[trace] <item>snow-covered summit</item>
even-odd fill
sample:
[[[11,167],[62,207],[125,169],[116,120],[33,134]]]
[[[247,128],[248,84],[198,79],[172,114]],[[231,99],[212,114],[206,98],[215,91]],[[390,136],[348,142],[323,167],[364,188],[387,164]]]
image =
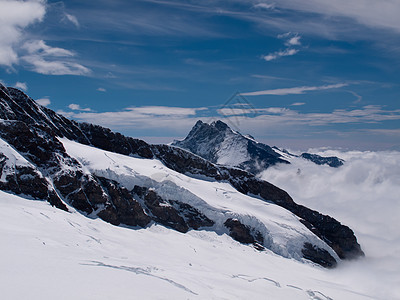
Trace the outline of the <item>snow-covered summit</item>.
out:
[[[251,173],[256,174],[266,170],[269,167],[280,163],[289,164],[292,157],[300,157],[319,165],[327,164],[331,167],[338,167],[343,165],[343,160],[336,157],[323,157],[315,154],[305,153],[298,155],[290,153],[287,151],[258,142],[255,138],[248,134],[244,135],[231,129],[227,124],[219,120],[208,124],[199,120],[194,126],[185,139],[181,141],[174,141],[171,145],[185,149],[206,159],[214,163],[231,167],[235,167],[243,169]]]
[[[269,146],[258,142],[252,137],[247,135],[243,135],[238,132],[233,130],[226,124],[220,120],[215,121],[210,124],[205,123],[199,120],[192,129],[183,141],[174,141],[172,145],[188,150],[215,163],[232,167],[238,167],[253,173],[257,173],[277,163],[289,163],[280,154],[276,152]]]

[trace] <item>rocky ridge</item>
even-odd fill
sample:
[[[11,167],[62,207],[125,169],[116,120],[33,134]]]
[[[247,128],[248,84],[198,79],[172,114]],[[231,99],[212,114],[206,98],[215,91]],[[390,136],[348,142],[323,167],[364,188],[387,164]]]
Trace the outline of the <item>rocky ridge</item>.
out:
[[[269,167],[281,163],[286,164],[290,164],[290,157],[300,157],[310,161],[319,165],[325,164],[331,167],[338,167],[342,165],[344,161],[336,157],[323,157],[315,154],[305,153],[298,155],[293,154],[287,151],[258,142],[251,135],[245,135],[233,130],[225,123],[219,120],[208,124],[199,120],[193,127],[185,139],[181,141],[174,141],[171,145],[187,150],[208,160],[213,163],[231,167],[236,167],[247,171],[254,174],[257,174],[265,170]]]

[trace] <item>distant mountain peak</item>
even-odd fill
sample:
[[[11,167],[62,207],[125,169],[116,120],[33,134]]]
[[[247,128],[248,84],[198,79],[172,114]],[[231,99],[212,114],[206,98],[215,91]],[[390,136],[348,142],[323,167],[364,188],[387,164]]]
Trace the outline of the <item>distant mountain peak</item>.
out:
[[[213,122],[209,125],[212,126],[221,131],[226,131],[224,130],[230,129],[228,125],[225,123],[219,120]]]
[[[243,169],[252,173],[257,173],[277,163],[289,163],[282,156],[267,145],[258,142],[250,135],[245,136],[238,132],[231,129],[227,124],[220,120],[208,124],[198,120],[184,141],[174,141],[172,145],[188,150],[214,163],[226,165],[232,167],[238,167]]]
[[[278,163],[290,164],[290,158],[300,157],[319,165],[326,165],[337,168],[344,164],[344,160],[336,157],[323,157],[319,155],[307,153],[303,153],[300,155],[295,155],[284,149],[281,149],[275,146],[271,147],[265,144],[258,142],[254,137],[249,134],[243,135],[239,132],[231,129],[227,124],[220,120],[214,121],[209,124],[199,120],[193,127],[185,139],[181,141],[175,140],[171,145],[185,149],[214,163],[243,169],[251,173],[257,174]]]

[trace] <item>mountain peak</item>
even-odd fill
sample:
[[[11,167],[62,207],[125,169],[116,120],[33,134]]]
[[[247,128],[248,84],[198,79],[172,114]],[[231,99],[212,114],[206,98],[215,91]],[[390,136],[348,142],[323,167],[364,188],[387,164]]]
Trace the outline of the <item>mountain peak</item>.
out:
[[[173,145],[190,151],[214,163],[226,165],[232,167],[238,167],[252,173],[258,173],[268,167],[277,163],[289,163],[281,158],[280,154],[276,153],[272,148],[266,145],[256,142],[253,137],[244,136],[238,132],[234,131],[224,122],[218,120],[209,124],[198,121],[194,126],[186,138],[182,141],[174,141]]]
[[[230,129],[230,127],[225,123],[220,120],[216,120],[218,121],[214,121],[209,125],[214,127],[220,131],[224,131],[228,129]]]

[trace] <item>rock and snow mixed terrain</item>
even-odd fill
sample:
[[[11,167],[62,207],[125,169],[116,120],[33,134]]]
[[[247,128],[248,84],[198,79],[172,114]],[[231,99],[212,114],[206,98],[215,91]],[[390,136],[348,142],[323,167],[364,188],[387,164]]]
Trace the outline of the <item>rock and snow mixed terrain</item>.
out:
[[[187,151],[165,145],[150,145],[142,141],[126,137],[99,126],[74,122],[38,105],[21,91],[0,86],[0,150],[1,190],[0,196],[2,231],[6,247],[2,247],[2,258],[10,257],[1,275],[10,299],[33,293],[33,299],[40,298],[40,292],[47,293],[44,298],[53,298],[65,282],[68,287],[63,295],[66,299],[78,294],[85,298],[106,299],[119,293],[123,296],[130,294],[145,297],[162,298],[168,295],[184,299],[191,298],[241,299],[245,298],[314,299],[365,299],[379,295],[362,287],[353,287],[335,276],[348,259],[364,256],[351,229],[328,216],[295,203],[285,191],[243,170],[217,165]],[[28,275],[19,273],[25,264],[33,273]],[[13,290],[17,282],[27,282],[23,289]],[[319,265],[329,268],[339,264],[338,270],[323,270]],[[239,149],[233,140],[233,146],[224,153]],[[47,200],[54,208],[41,201],[23,199]]]
[[[219,120],[208,124],[199,120],[193,127],[185,139],[181,141],[174,141],[171,145],[185,149],[214,163],[231,167],[237,167],[245,170],[251,173],[257,174],[276,164],[289,164],[292,158],[300,157],[319,165],[327,165],[331,167],[340,167],[344,161],[335,156],[325,157],[316,154],[304,153],[297,155],[291,153],[286,150],[275,147],[271,147],[265,144],[257,142],[251,135],[245,135],[233,130],[226,124]]]

